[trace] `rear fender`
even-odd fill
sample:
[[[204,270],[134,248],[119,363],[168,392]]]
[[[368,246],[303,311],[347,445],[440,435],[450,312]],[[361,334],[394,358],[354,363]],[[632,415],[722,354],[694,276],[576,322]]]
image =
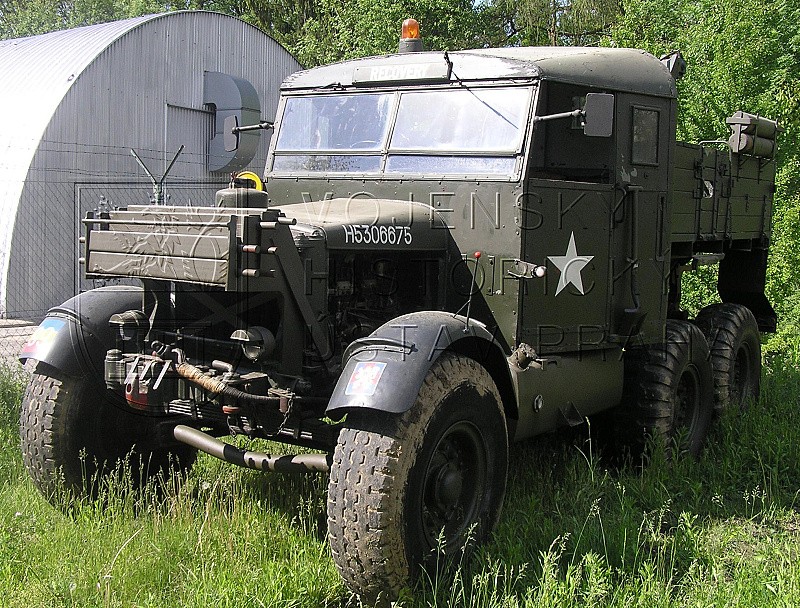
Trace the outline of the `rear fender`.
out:
[[[114,347],[114,336],[108,322],[111,315],[133,309],[141,309],[143,301],[143,288],[132,286],[110,286],[84,292],[49,310],[45,318],[22,349],[19,358],[23,363],[29,359],[38,360],[72,377],[93,377],[102,382],[104,371],[104,361],[107,350]]]
[[[493,377],[505,404],[513,403],[513,391],[504,349],[484,324],[474,320],[467,322],[464,317],[437,311],[426,311],[400,316],[381,326],[368,337],[354,341],[343,354],[343,370],[331,397],[326,414],[335,418],[353,409],[369,409],[392,413],[402,413],[411,408],[431,367],[442,353],[449,350],[469,356],[485,367]],[[509,414],[514,415],[516,407]]]

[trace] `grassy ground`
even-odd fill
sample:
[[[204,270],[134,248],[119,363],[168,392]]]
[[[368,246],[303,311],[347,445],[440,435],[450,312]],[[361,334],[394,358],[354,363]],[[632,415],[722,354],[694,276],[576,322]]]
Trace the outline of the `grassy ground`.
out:
[[[764,375],[761,401],[742,416],[723,417],[700,461],[652,462],[642,471],[606,472],[586,441],[554,436],[529,442],[512,448],[512,473],[503,517],[494,540],[471,564],[457,570],[454,580],[427,580],[400,601],[400,606],[505,606],[800,606],[800,407],[800,372],[796,364],[778,360]],[[111,487],[103,501],[74,505],[68,515],[51,507],[36,491],[23,469],[18,447],[17,420],[22,378],[8,372],[0,375],[0,604],[10,607],[59,606],[358,606],[339,581],[325,543],[325,477],[264,476],[201,457],[185,485],[136,500],[120,487]]]

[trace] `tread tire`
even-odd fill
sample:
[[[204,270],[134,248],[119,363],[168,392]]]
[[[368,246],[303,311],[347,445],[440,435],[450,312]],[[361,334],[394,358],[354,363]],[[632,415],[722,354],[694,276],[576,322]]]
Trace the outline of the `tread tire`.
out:
[[[445,352],[434,364],[428,373],[413,407],[403,414],[391,417],[381,411],[355,412],[348,415],[348,427],[341,431],[334,454],[329,484],[328,507],[329,540],[334,561],[347,586],[365,601],[385,603],[396,599],[401,590],[413,584],[423,569],[432,570],[487,539],[498,520],[505,491],[508,463],[508,436],[500,396],[489,373],[472,359]],[[437,484],[436,480],[447,479],[450,462],[461,463],[454,492],[469,505],[462,510],[461,505],[450,512],[470,514],[456,521],[449,534],[446,524],[443,542],[431,538],[438,507],[428,505],[447,493],[447,481]],[[464,450],[444,467],[440,465],[454,445]],[[475,447],[475,459],[463,465]]]
[[[145,442],[152,446],[155,427],[153,417],[132,412],[114,403],[87,380],[68,377],[39,362],[23,395],[20,418],[20,432],[23,461],[36,486],[49,501],[56,501],[60,491],[66,490],[72,496],[95,497],[101,479],[118,469],[119,461],[125,464],[135,487],[140,487],[150,478],[169,469],[184,472],[191,468],[197,452],[188,446],[140,450],[136,443]]]
[[[704,336],[697,327],[685,321],[667,320],[664,345],[633,349],[626,354],[624,406],[630,425],[620,425],[620,432],[630,433],[635,428],[635,438],[627,437],[626,443],[639,453],[644,449],[648,437],[661,438],[669,456],[670,448],[676,445],[680,452],[687,452],[696,457],[702,450],[713,416],[713,384],[709,350]]]
[[[761,352],[760,335],[757,322],[752,312],[746,306],[730,303],[711,305],[702,309],[694,321],[706,337],[710,348],[713,372],[715,409],[718,414],[729,406],[742,412],[751,400],[756,401],[760,393]]]

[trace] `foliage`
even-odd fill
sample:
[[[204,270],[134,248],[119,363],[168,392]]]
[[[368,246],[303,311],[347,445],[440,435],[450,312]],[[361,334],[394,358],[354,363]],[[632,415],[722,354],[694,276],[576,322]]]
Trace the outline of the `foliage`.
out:
[[[14,38],[38,34],[56,30],[109,21],[130,16],[119,0],[2,0],[2,8],[0,12],[0,38]]]
[[[800,29],[797,22],[800,10],[794,3],[779,1],[768,6],[756,0],[681,0],[667,4],[650,0],[626,1],[624,15],[613,30],[614,45],[644,48],[659,56],[677,48],[681,50],[689,66],[686,77],[679,82],[680,100],[679,137],[688,141],[718,138],[725,135],[724,119],[736,110],[741,109],[779,119],[788,130],[783,137],[782,158],[789,154],[795,158],[800,150],[793,149],[794,136],[800,126],[800,100],[794,86],[800,73]]]
[[[520,2],[505,0],[490,0],[480,3],[469,0],[376,0],[181,0],[0,0],[0,38],[22,37],[60,29],[173,10],[213,10],[240,17],[260,27],[293,52],[308,67],[337,60],[393,52],[397,47],[400,25],[405,18],[414,17],[422,24],[425,47],[430,50],[458,49],[519,44],[596,44],[607,36],[621,9],[619,0],[527,0]]]
[[[477,13],[470,0],[404,0],[400,2],[389,0],[319,0],[316,4],[316,11],[303,24],[302,29],[293,36],[277,37],[293,52],[300,62],[307,66],[364,56],[396,52],[398,44],[400,25],[404,19],[412,16],[420,22],[425,48],[429,50],[451,50],[483,46],[479,36]]]
[[[254,22],[293,52],[302,63],[309,67],[338,60],[394,52],[397,48],[400,25],[405,18],[413,17],[420,21],[425,48],[429,50],[447,50],[528,44],[595,44],[606,36],[620,9],[619,0],[526,0],[522,2],[507,0],[487,0],[483,2],[468,0],[404,0],[400,2],[357,0],[349,2],[342,0],[246,0]]]
[[[592,46],[607,38],[613,25],[621,15],[622,7],[620,0],[495,0],[483,4],[480,8],[483,20],[492,26],[487,38],[492,45],[551,45]]]
[[[244,0],[254,22],[265,31],[271,34],[275,39],[288,48],[293,47],[308,21],[318,19],[321,12],[321,4],[319,0]]]

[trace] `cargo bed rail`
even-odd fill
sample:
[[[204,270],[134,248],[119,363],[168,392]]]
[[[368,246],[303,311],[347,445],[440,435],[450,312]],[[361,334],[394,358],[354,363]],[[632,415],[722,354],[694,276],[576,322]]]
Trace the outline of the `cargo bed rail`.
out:
[[[85,253],[82,259],[88,278],[128,277],[158,279],[222,287],[229,291],[241,289],[241,279],[257,277],[274,270],[261,264],[262,240],[271,240],[265,232],[286,230],[293,221],[280,216],[277,211],[262,209],[233,209],[151,206],[134,206],[101,214],[89,213],[82,223],[86,226]]]

